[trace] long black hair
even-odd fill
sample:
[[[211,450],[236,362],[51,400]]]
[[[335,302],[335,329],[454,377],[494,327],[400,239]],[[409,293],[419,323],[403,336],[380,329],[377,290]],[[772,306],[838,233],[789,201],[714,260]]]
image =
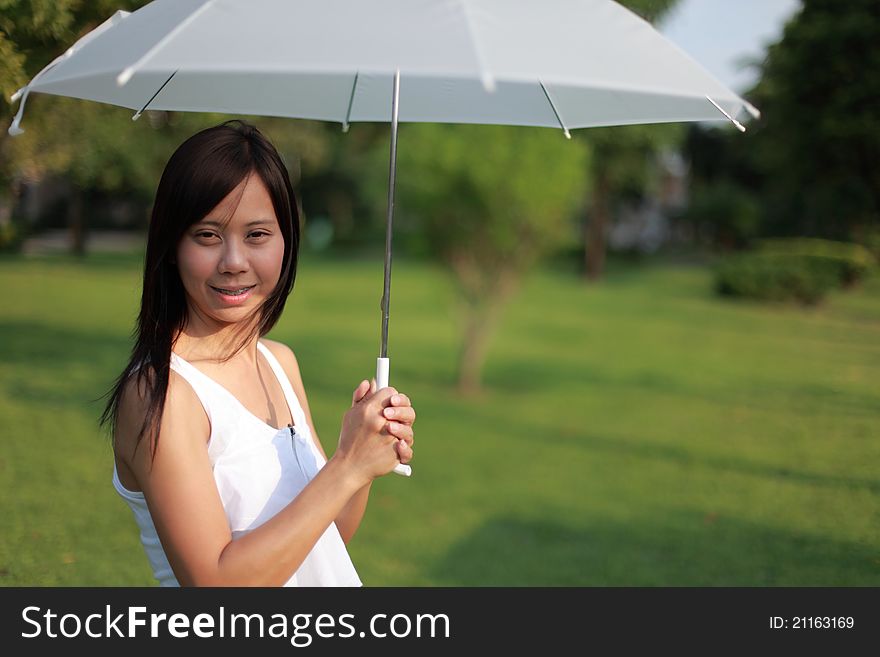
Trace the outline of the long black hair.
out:
[[[175,337],[186,324],[187,304],[183,285],[174,262],[179,242],[188,228],[202,219],[245,179],[252,175],[258,175],[269,191],[285,245],[281,275],[275,288],[256,312],[255,321],[243,323],[247,334],[225,358],[230,359],[253,339],[267,334],[280,317],[295,280],[300,231],[296,201],[287,170],[276,149],[255,126],[240,120],[232,120],[193,135],[180,145],[168,161],[159,183],[152,211],[145,254],[141,307],[133,334],[135,341],[129,362],[108,393],[110,397],[100,419],[101,427],[110,422],[111,440],[115,438],[120,400],[130,377],[136,373],[136,391],[145,390],[146,413],[135,442],[135,451],[145,436],[150,436],[151,456],[154,457],[170,374],[170,359]]]

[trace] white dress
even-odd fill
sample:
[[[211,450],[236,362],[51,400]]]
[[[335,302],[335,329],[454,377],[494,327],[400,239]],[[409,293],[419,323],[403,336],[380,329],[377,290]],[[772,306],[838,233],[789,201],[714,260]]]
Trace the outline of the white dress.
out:
[[[247,410],[232,393],[175,353],[171,354],[170,367],[187,380],[199,398],[210,420],[211,432],[207,448],[216,484],[234,540],[254,529],[275,515],[297,496],[323,466],[325,461],[312,436],[303,411],[283,368],[268,348],[258,340],[257,345],[279,381],[296,426],[277,429],[267,424]],[[297,570],[283,586],[362,586],[335,523],[331,523]],[[159,540],[142,492],[129,491],[122,486],[114,462],[113,483],[116,490],[130,506],[140,530],[140,537],[155,577],[161,586],[179,586]]]

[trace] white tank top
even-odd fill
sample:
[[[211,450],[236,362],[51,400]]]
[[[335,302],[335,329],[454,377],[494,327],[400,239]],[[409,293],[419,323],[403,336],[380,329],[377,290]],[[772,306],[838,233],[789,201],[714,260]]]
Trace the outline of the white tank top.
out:
[[[175,353],[171,354],[170,367],[187,380],[199,398],[209,418],[211,431],[207,448],[217,486],[234,540],[251,531],[275,515],[299,494],[326,462],[314,441],[303,411],[283,368],[268,348],[258,340],[257,345],[278,379],[296,426],[292,428],[275,429],[247,410],[231,392]],[[335,523],[331,523],[297,570],[283,586],[362,586]],[[155,577],[161,586],[179,586],[162,547],[142,492],[129,491],[123,487],[114,462],[113,483],[116,490],[130,506],[140,531],[140,538]]]

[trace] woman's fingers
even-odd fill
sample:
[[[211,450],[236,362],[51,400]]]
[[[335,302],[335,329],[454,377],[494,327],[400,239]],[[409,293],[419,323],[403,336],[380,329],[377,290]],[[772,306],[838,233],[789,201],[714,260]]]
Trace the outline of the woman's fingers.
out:
[[[414,409],[409,406],[387,406],[382,410],[383,416],[387,419],[392,419],[399,422],[411,424],[415,421],[416,415]]]
[[[410,462],[414,454],[412,449],[404,440],[399,440],[395,446],[397,451],[398,457],[401,463],[405,464]]]
[[[399,393],[391,397],[390,401],[393,406],[412,406],[411,401],[408,396],[402,393]]]
[[[367,381],[363,379],[353,393],[352,406],[359,402],[369,393],[371,384]]]
[[[414,433],[411,426],[397,422],[388,422],[386,426],[387,432],[397,438],[405,441],[408,445],[412,446],[414,439]]]

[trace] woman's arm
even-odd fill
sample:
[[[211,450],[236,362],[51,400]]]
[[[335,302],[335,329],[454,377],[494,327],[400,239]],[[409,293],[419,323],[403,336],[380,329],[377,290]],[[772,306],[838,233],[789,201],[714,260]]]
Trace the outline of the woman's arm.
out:
[[[304,412],[312,435],[319,450],[327,458],[317,434],[312,418],[298,362],[292,350],[282,343],[263,338],[263,343],[267,345],[279,361],[288,377]],[[343,540],[347,544],[357,531],[363,518],[368,501],[372,482],[371,481],[354,493],[335,518],[335,523]],[[390,422],[390,432],[396,437],[404,440],[406,447],[401,446],[399,453],[401,462],[408,463],[412,456],[411,446],[413,441],[411,425],[414,420],[414,410],[400,410],[395,422]],[[409,406],[409,399],[404,395],[397,395],[402,398],[398,400],[400,406]],[[368,390],[362,385],[358,390],[366,395],[375,391],[373,387]],[[361,401],[356,392],[353,402]]]
[[[272,518],[249,533],[233,541],[207,453],[210,423],[194,391],[182,377],[172,370],[154,460],[145,441],[133,452],[135,430],[144,416],[145,405],[141,391],[135,390],[133,378],[122,397],[116,435],[116,449],[133,473],[144,494],[165,553],[180,584],[204,586],[281,586],[292,576],[326,529],[353,497],[375,477],[389,472],[397,462],[394,437],[380,434],[385,424],[380,411],[392,393],[383,390],[355,405],[346,414],[339,447],[333,457],[296,498]]]

